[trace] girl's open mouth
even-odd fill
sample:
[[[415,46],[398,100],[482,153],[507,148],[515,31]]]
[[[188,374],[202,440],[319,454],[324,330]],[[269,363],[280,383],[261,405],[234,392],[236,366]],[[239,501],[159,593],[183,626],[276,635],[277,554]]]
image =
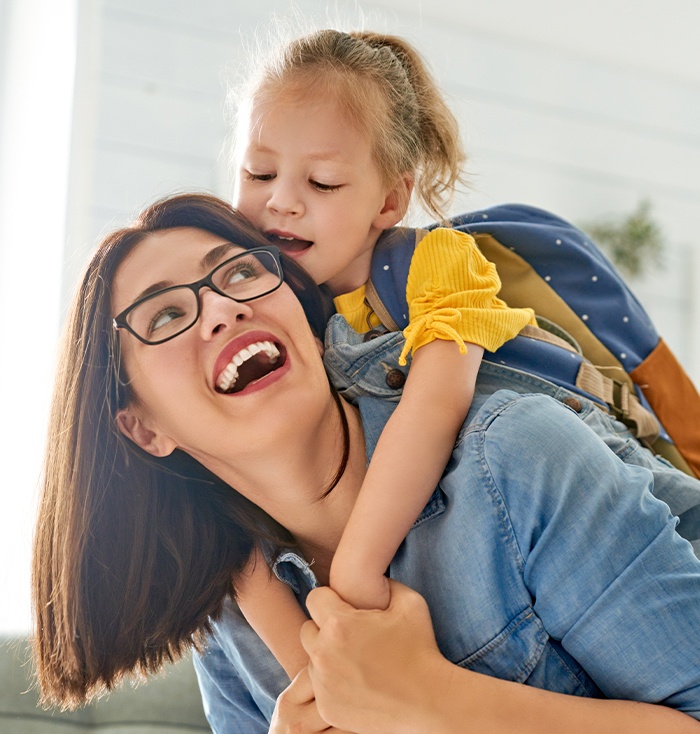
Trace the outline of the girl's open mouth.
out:
[[[287,236],[280,234],[272,233],[268,233],[268,237],[272,244],[274,244],[285,254],[289,256],[294,257],[306,251],[313,245],[312,241],[300,239],[293,236]]]

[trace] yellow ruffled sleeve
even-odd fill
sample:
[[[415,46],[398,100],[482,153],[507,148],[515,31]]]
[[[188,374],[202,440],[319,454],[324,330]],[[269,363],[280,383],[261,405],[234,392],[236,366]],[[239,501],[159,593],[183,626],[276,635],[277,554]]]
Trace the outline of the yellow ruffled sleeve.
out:
[[[484,257],[471,236],[452,229],[439,228],[430,232],[419,242],[411,261],[406,290],[409,307],[409,324],[403,332],[407,340],[398,363],[405,364],[407,354],[436,339],[453,340],[459,344],[462,352],[466,352],[465,342],[477,344],[488,351],[494,351],[517,334],[527,324],[536,325],[533,309],[513,309],[497,297],[501,284],[494,264]]]

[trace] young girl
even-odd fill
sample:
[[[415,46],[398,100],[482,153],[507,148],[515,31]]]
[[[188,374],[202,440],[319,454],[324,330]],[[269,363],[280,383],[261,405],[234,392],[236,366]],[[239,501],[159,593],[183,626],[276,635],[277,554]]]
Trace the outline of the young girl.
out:
[[[425,209],[442,219],[461,174],[464,157],[455,120],[417,52],[402,39],[373,33],[324,30],[301,38],[280,49],[279,55],[258,71],[239,100],[236,146],[236,206],[287,254],[302,264],[318,283],[325,283],[334,295],[336,308],[359,333],[380,324],[364,297],[373,251],[380,237],[404,217],[413,191]],[[422,238],[412,258],[406,290],[410,321],[400,365],[412,351],[412,365],[398,406],[380,438],[350,520],[342,536],[329,573],[331,587],[356,608],[387,608],[390,587],[384,573],[400,544],[435,489],[471,403],[476,377],[484,349],[493,351],[535,320],[531,309],[510,309],[496,295],[501,286],[494,266],[483,258],[472,237],[443,227]],[[260,553],[252,559],[238,597],[242,611],[292,678],[307,662],[299,640],[299,626],[307,619],[288,588],[273,576]]]

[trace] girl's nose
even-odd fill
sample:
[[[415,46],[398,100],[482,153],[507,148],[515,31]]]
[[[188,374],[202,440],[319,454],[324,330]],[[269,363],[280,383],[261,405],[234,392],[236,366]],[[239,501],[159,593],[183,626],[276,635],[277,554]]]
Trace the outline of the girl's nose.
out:
[[[267,207],[272,213],[295,216],[299,216],[304,213],[305,209],[302,199],[296,187],[280,180],[278,178],[272,187],[272,191],[267,203]]]
[[[200,312],[199,327],[202,338],[208,341],[225,329],[229,329],[241,321],[251,317],[253,313],[252,303],[240,303],[217,293],[207,288],[203,288],[200,292]]]

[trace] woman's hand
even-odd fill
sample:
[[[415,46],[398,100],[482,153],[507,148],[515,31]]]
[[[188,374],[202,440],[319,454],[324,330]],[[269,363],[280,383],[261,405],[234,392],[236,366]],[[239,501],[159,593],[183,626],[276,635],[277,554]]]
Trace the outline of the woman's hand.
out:
[[[343,734],[343,732],[327,724],[320,716],[315,701],[313,689],[307,668],[303,668],[285,690],[278,697],[272,719],[269,734],[316,734],[322,732],[326,734]]]
[[[411,730],[428,732],[433,730],[431,716],[443,686],[449,683],[451,666],[442,656],[437,648],[427,605],[420,595],[395,581],[390,581],[391,600],[387,611],[356,610],[345,602],[329,587],[313,590],[307,598],[307,607],[313,619],[302,627],[302,643],[310,657],[308,671],[320,716],[337,726],[361,734],[389,734],[395,731]]]

